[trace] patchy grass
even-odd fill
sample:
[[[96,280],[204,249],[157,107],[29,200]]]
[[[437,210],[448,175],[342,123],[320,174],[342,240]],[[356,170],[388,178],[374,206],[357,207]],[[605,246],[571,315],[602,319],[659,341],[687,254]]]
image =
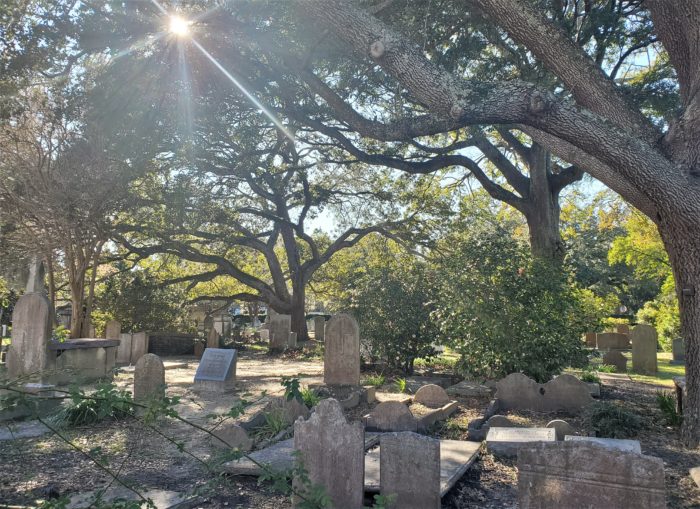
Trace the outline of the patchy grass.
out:
[[[667,352],[660,352],[657,357],[658,361],[658,371],[656,375],[641,375],[633,373],[630,369],[628,372],[630,377],[633,381],[647,384],[658,385],[668,387],[674,387],[673,378],[680,376],[685,376],[685,365],[675,365],[669,364],[672,358],[672,354]],[[631,356],[628,365],[631,366]]]

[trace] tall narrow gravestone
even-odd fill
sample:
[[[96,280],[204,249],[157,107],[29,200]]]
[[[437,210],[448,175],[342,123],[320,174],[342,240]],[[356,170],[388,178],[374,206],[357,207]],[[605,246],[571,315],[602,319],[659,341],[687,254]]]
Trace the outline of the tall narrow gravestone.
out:
[[[672,343],[672,363],[677,364],[683,364],[685,361],[685,346],[683,338],[675,338]]]
[[[146,354],[137,361],[134,372],[133,400],[137,402],[142,402],[154,399],[162,399],[165,395],[165,372],[162,360],[156,354]]]
[[[131,363],[135,363],[144,355],[148,352],[148,336],[146,332],[140,332],[132,334],[131,355]]]
[[[338,401],[332,398],[323,400],[318,404],[315,411],[307,421],[297,420],[294,426],[294,449],[299,452],[299,457],[308,473],[308,477],[312,484],[319,484],[324,487],[331,502],[331,507],[347,509],[359,509],[363,507],[364,489],[364,429],[360,422],[348,424]],[[299,487],[301,483],[299,479],[294,479],[295,486]]]
[[[222,392],[233,390],[235,382],[237,354],[237,351],[233,349],[228,349],[206,348],[201,359],[194,378],[194,389],[207,391]]]
[[[213,326],[209,331],[207,337],[207,348],[219,348],[220,344],[220,336],[217,330]]]
[[[325,316],[315,316],[313,320],[314,328],[314,339],[317,341],[324,341],[325,333],[324,335],[325,329]]]
[[[11,379],[21,376],[25,377],[31,375],[32,379],[42,380],[41,372],[54,368],[56,353],[48,349],[48,344],[51,333],[51,305],[47,297],[41,293],[28,293],[19,298],[15,306],[12,317],[12,342],[7,354],[7,360],[8,374]]]
[[[291,330],[291,315],[286,315],[280,314],[271,309],[270,308],[269,316],[270,322],[269,333],[270,339],[270,349],[274,351],[279,351],[283,350],[287,347]]]
[[[117,364],[131,364],[131,359],[132,341],[133,337],[131,333],[121,333],[119,337],[120,343],[117,348],[116,361]]]
[[[411,432],[385,433],[380,437],[380,490],[382,495],[395,497],[388,507],[392,509],[437,509],[441,508],[440,465],[440,441]]]
[[[631,331],[630,336],[632,344],[632,368],[635,373],[642,374],[654,374],[658,372],[657,357],[657,333],[654,327],[644,324],[639,324]]]
[[[105,339],[119,340],[121,335],[121,326],[120,322],[115,320],[111,320],[106,323],[105,334]]]
[[[332,317],[327,323],[325,329],[324,379],[326,385],[359,385],[360,377],[360,354],[359,325],[353,317],[347,314],[339,314]]]

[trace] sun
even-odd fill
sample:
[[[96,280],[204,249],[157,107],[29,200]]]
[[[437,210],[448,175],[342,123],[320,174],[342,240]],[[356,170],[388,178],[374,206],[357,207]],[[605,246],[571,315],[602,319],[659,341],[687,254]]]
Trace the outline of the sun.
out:
[[[175,15],[171,15],[169,23],[169,32],[179,37],[184,37],[189,35],[190,31],[190,23],[186,20],[180,17]]]

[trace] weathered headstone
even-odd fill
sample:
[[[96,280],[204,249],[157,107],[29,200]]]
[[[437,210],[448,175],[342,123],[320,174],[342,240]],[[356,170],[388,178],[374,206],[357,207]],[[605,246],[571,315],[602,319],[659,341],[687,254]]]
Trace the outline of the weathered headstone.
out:
[[[314,339],[317,341],[324,341],[325,335],[325,316],[315,316],[313,320],[314,328]]]
[[[430,408],[439,408],[445,405],[451,401],[445,389],[435,384],[429,384],[421,387],[416,393],[413,399],[415,403],[418,403]]]
[[[324,487],[333,507],[348,509],[359,509],[363,507],[364,487],[364,430],[361,423],[347,423],[340,404],[335,399],[325,399],[318,404],[315,411],[307,421],[297,420],[294,427],[294,447],[308,473],[309,480],[314,484],[319,484]],[[295,478],[295,485],[300,486],[299,480]]]
[[[130,362],[133,364],[137,362],[140,358],[148,352],[148,336],[146,332],[140,332],[132,334],[131,354],[131,358]]]
[[[295,332],[290,332],[288,337],[288,341],[287,346],[289,349],[293,349],[297,348],[297,333]]]
[[[212,432],[216,438],[212,437],[211,444],[218,448],[231,448],[238,449],[242,451],[250,451],[253,445],[253,441],[248,435],[245,429],[238,425],[229,421],[225,421],[216,427]]]
[[[225,349],[207,348],[204,352],[197,369],[194,379],[194,390],[206,390],[220,392],[228,391],[234,389],[236,370],[237,351],[233,349]]]
[[[634,372],[640,374],[654,374],[658,372],[657,357],[657,344],[658,336],[655,328],[649,325],[643,324],[639,324],[631,331],[630,336],[632,343],[632,367]]]
[[[624,350],[630,348],[630,335],[613,332],[606,332],[596,334],[596,341],[597,349],[602,350],[608,350],[613,349]]]
[[[685,361],[685,346],[683,338],[675,338],[672,343],[672,362],[675,364],[683,364]]]
[[[117,353],[116,362],[119,364],[131,364],[131,360],[132,342],[133,335],[129,333],[121,333],[119,339],[120,339],[120,343],[117,349]]]
[[[156,354],[144,354],[136,363],[134,374],[133,397],[134,401],[138,402],[142,402],[154,399],[162,399],[165,395],[165,370],[162,360]]]
[[[526,410],[540,412],[551,412],[562,411],[575,414],[579,412],[586,406],[594,401],[586,384],[574,376],[566,374],[560,375],[545,384],[540,384],[520,373],[512,373],[497,383],[497,390],[496,397],[502,410]]]
[[[515,427],[519,427],[505,416],[498,414],[491,416],[484,425],[489,427],[498,428],[496,427],[502,428]]]
[[[566,441],[574,441],[594,443],[610,449],[641,454],[641,446],[638,440],[619,439],[581,436],[573,436],[572,434],[568,434],[564,439]]]
[[[546,428],[552,428],[555,430],[556,436],[557,441],[564,441],[566,436],[574,435],[575,431],[573,427],[568,423],[563,420],[557,419],[549,422],[546,426]]]
[[[491,427],[487,435],[486,440],[487,448],[489,452],[496,456],[511,457],[515,457],[521,448],[534,442],[556,442],[556,431],[552,428],[505,428]]]
[[[602,363],[606,365],[614,365],[617,373],[627,373],[627,365],[628,359],[618,350],[610,350],[605,353],[602,359]]]
[[[359,326],[354,318],[347,314],[339,314],[332,317],[326,324],[325,333],[324,376],[324,383],[331,385],[359,385],[360,379],[360,353]]]
[[[119,321],[115,320],[111,320],[106,323],[105,332],[105,339],[113,339],[119,340],[121,335],[121,325]]]
[[[585,333],[585,342],[587,347],[592,348],[596,348],[597,344],[596,339],[596,333],[594,332],[589,332]]]
[[[432,438],[409,432],[381,434],[380,443],[380,491],[383,496],[393,496],[393,502],[387,506],[393,509],[437,509],[441,508],[440,483],[440,442]]]
[[[489,387],[474,381],[465,380],[454,385],[450,386],[447,390],[448,395],[454,396],[471,397],[487,397],[491,395],[491,391]]]
[[[269,320],[270,342],[270,349],[274,351],[279,351],[283,350],[287,347],[291,330],[291,315],[286,315],[280,314],[271,309],[270,309],[268,314]]]
[[[220,336],[216,328],[212,327],[209,331],[207,335],[207,345],[206,343],[207,348],[220,348]]]
[[[48,350],[48,344],[51,333],[51,305],[47,297],[42,293],[25,293],[16,303],[12,316],[12,326],[11,344],[7,353],[7,360],[8,374],[10,378],[31,376],[32,380],[39,380],[46,378],[40,373],[54,368],[56,352]]]
[[[397,401],[386,401],[377,405],[365,418],[367,429],[371,431],[417,431],[417,420],[406,405]]]
[[[641,509],[666,509],[663,461],[658,458],[606,449],[596,444],[573,441],[550,444],[537,444],[521,448],[518,457],[518,508],[523,509],[558,509],[589,508]]]

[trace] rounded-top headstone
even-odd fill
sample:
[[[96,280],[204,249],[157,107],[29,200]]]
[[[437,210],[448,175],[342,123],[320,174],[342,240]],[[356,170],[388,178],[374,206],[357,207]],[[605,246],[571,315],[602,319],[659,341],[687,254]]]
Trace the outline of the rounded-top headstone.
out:
[[[165,372],[162,360],[156,354],[145,354],[137,361],[134,372],[134,378],[133,397],[135,401],[145,401],[151,399],[157,399],[165,396]]]
[[[497,414],[490,417],[485,424],[487,426],[490,428],[493,427],[516,427],[516,425],[505,416]]]
[[[418,403],[430,408],[439,408],[450,402],[450,398],[445,389],[435,384],[428,384],[419,388],[413,399],[415,403]]]
[[[367,416],[366,423],[368,429],[379,431],[417,431],[417,420],[406,405],[397,401],[385,401],[376,406],[371,413]]]
[[[575,434],[575,430],[570,424],[563,420],[556,419],[549,422],[546,426],[548,428],[554,428],[556,435],[556,439],[559,441],[563,441],[565,436]]]
[[[339,314],[332,317],[327,323],[325,329],[324,376],[324,383],[331,385],[360,385],[360,350],[359,325],[353,317],[347,314]]]
[[[253,440],[248,435],[244,428],[239,425],[229,422],[224,422],[211,432],[216,436],[216,438],[212,437],[211,442],[212,445],[218,448],[229,448],[238,449],[246,452],[251,450],[253,444]]]

